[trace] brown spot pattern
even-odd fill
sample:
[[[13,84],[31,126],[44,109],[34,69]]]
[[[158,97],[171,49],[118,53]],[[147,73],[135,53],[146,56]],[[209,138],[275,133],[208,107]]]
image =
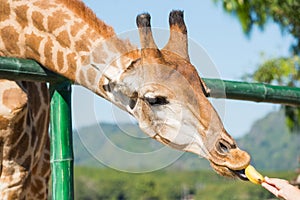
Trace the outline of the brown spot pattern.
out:
[[[67,57],[68,64],[69,68],[67,72],[65,73],[67,77],[72,79],[73,80],[75,79],[75,75],[74,73],[76,70],[76,54],[74,53],[70,53],[72,54],[68,54]]]
[[[45,111],[43,111],[40,116],[38,120],[37,124],[41,125],[45,124],[45,120],[46,122],[48,115],[47,117],[47,112]],[[37,133],[44,131],[44,126],[39,126],[41,127],[35,127],[34,130],[35,128]]]
[[[83,2],[82,1],[74,0],[69,0],[67,1],[60,1],[63,5],[74,12],[78,17],[82,18],[85,23],[90,24],[88,25],[92,28],[105,38],[107,38],[111,37],[115,35],[113,28],[105,24],[103,21],[99,20],[92,10],[85,6]]]
[[[48,136],[47,139],[44,150],[43,155],[41,158],[40,162],[42,162],[43,163],[39,170],[40,170],[41,175],[45,177],[46,177],[48,171],[49,174],[50,161],[49,163],[50,159],[50,155],[48,149],[50,149],[50,145],[49,138]],[[47,178],[49,178],[48,176]]]
[[[15,30],[13,26],[9,26],[2,28],[0,33],[2,38],[2,40],[4,44],[6,49],[9,53],[14,54],[12,55],[20,54],[20,49],[17,44],[17,42],[19,38],[19,33]]]
[[[59,11],[53,12],[52,16],[49,16],[48,19],[48,30],[51,34],[53,32],[58,28],[64,25],[65,25],[66,21],[70,19],[69,15],[65,14],[66,13],[61,10],[57,10]]]
[[[43,25],[43,21],[44,17],[40,12],[34,11],[32,13],[32,18],[33,24],[37,29],[41,31],[45,31],[45,27]]]
[[[86,23],[80,22],[73,22],[75,23],[71,26],[70,30],[71,36],[75,37],[78,33],[83,27],[85,24]]]
[[[25,153],[29,146],[29,139],[27,134],[24,134],[20,141],[18,145],[19,153],[18,151],[19,155],[18,157],[20,157]],[[25,161],[22,162],[22,166],[28,169],[32,165],[32,161],[33,157],[32,159],[29,155],[25,160]]]
[[[75,42],[75,50],[76,52],[85,51],[89,51],[89,47],[88,46],[90,45],[88,41],[87,40],[83,40],[81,39]]]
[[[66,48],[70,47],[71,43],[68,32],[67,31],[63,31],[56,37],[58,38],[56,38],[58,42],[59,42],[62,47]]]
[[[10,88],[12,89],[5,90],[3,93],[3,97],[2,101],[5,106],[12,110],[15,110],[25,106],[25,105],[27,101],[27,95],[19,88]]]
[[[22,27],[23,28],[27,26],[28,26],[27,11],[29,7],[27,5],[23,5],[21,6],[20,6],[15,9],[16,15],[16,19],[17,21]]]
[[[87,65],[91,64],[90,63],[90,57],[88,56],[84,56],[86,55],[80,57],[80,62],[82,66]]]
[[[27,86],[28,94],[29,104],[29,108],[32,112],[34,118],[40,112],[40,108],[42,103],[42,97],[41,95],[38,99],[36,96],[39,92],[38,87],[37,85],[31,82],[29,82]]]
[[[31,184],[31,192],[34,194],[39,194],[40,188],[40,187],[44,185],[42,181],[38,179],[37,179],[32,183]],[[36,198],[43,199],[42,196],[40,196]]]
[[[85,33],[84,38],[88,38],[88,39],[93,41],[98,39],[99,36],[98,35],[94,30],[90,29],[88,29]]]
[[[11,126],[12,130],[11,130],[13,134],[12,135],[10,138],[10,144],[15,145],[16,142],[21,135],[25,127],[25,123],[24,123],[26,119],[25,114],[25,112],[27,112],[27,109],[24,113],[23,111],[21,114],[16,115],[17,116],[19,115],[20,119],[13,121],[13,122]],[[24,136],[24,135],[22,136],[23,138]],[[21,118],[20,116],[21,115]]]
[[[59,68],[63,68],[64,66],[64,53],[62,51],[58,51],[57,54],[57,63],[59,67]]]
[[[31,132],[30,131],[31,137],[30,146],[33,146],[35,143],[37,138],[41,138],[40,137],[35,127],[32,127]]]
[[[0,117],[0,130],[4,130],[7,129],[8,126],[10,121],[7,119],[1,116]]]
[[[87,72],[87,77],[88,81],[92,84],[94,84],[96,76],[96,72],[95,69],[91,68],[89,68]]]
[[[35,1],[33,5],[38,7],[43,10],[45,10],[56,7],[57,5],[56,6],[55,1]]]
[[[52,56],[53,45],[54,47],[52,40],[49,38],[48,37],[46,44],[45,42],[44,54],[46,59],[44,65],[48,67],[49,68],[53,68],[54,66],[52,59],[53,54]]]
[[[0,0],[0,21],[3,21],[9,18],[10,14],[10,6],[8,2],[4,0]]]
[[[26,54],[27,59],[28,58],[32,58],[38,60],[39,60],[40,54],[39,50],[40,44],[43,39],[43,37],[41,37],[32,33],[33,34],[29,34],[25,35]]]
[[[85,86],[86,82],[85,76],[83,72],[84,71],[80,71],[79,74],[79,82],[80,84],[84,84]]]

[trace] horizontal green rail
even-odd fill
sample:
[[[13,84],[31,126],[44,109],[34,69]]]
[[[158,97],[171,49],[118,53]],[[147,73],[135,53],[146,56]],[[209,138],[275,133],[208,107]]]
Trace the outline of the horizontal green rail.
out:
[[[61,76],[46,69],[36,62],[32,60],[26,59],[12,58],[0,57],[0,79],[20,80],[27,81],[51,82],[60,82],[66,80],[65,78]]]
[[[209,97],[252,101],[259,102],[267,102],[272,103],[293,105],[300,106],[300,88],[281,86],[276,86],[260,83],[249,83],[245,82],[231,81],[216,79],[211,79],[203,78],[203,79],[207,86],[211,91]],[[52,72],[44,68],[40,65],[34,61],[30,60],[13,58],[6,58],[0,57],[0,78],[10,79],[17,80],[23,80],[46,81],[50,82],[53,81],[61,81],[64,79],[62,76],[58,76]]]
[[[203,79],[207,86],[211,91],[209,96],[216,98],[224,98],[231,99],[252,101],[259,102],[264,102],[282,104],[300,106],[300,88],[295,87],[277,86],[261,83],[250,83],[246,82],[232,81],[216,79],[209,79],[203,78]]]

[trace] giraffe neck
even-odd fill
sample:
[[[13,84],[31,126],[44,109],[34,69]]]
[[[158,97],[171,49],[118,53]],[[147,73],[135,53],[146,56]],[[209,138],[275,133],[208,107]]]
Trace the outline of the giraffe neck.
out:
[[[128,43],[119,39],[115,36],[107,39],[97,41],[93,47],[90,51],[88,56],[84,57],[81,63],[81,65],[77,70],[75,79],[80,85],[89,86],[89,89],[102,96],[108,99],[104,86],[110,82],[114,82],[119,80],[122,73],[134,62],[140,57],[139,51]]]
[[[7,56],[11,56],[34,59],[52,71],[62,75],[73,81],[78,83],[103,96],[104,95],[100,88],[100,80],[104,76],[110,80],[118,77],[122,70],[126,69],[130,64],[134,60],[139,56],[137,51],[134,53],[127,53],[134,49],[130,44],[117,38],[112,28],[108,26],[103,22],[96,18],[92,11],[84,6],[82,2],[75,0],[59,0],[55,1],[41,0],[33,0],[29,1],[1,1],[0,7],[2,8],[0,15],[0,55]]]

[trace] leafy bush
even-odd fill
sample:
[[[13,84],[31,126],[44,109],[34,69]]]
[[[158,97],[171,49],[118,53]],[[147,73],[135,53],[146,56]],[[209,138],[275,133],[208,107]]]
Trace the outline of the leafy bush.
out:
[[[160,171],[143,174],[131,174],[108,169],[101,169],[81,167],[75,167],[75,199],[82,200],[125,200],[129,199],[146,200],[163,200],[182,199],[187,196],[192,197],[195,199],[201,199],[212,200],[216,199],[229,200],[255,200],[272,198],[272,194],[271,194],[259,186],[248,182],[243,182],[239,180],[234,180],[221,177],[212,171],[182,171],[178,170]],[[294,172],[284,172],[282,173],[263,173],[274,178],[274,176],[289,179],[294,176]]]

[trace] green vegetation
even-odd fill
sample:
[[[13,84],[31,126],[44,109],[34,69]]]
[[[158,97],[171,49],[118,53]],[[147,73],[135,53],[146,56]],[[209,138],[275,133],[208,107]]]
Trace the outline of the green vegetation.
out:
[[[282,32],[291,35],[294,39],[291,45],[292,51],[290,56],[286,57],[272,58],[264,61],[260,64],[255,72],[251,74],[252,80],[269,83],[276,83],[280,85],[285,85],[299,87],[300,85],[300,70],[299,66],[300,44],[300,11],[299,13],[300,3],[298,0],[287,0],[283,1],[279,0],[266,1],[256,0],[213,0],[215,3],[222,3],[224,11],[236,17],[239,21],[245,34],[249,36],[253,27],[256,26],[262,30],[267,26],[268,22],[272,22],[278,24]],[[285,108],[286,121],[288,128],[294,132],[299,132],[300,128],[300,108],[288,106],[284,106]]]
[[[300,49],[300,35],[299,31],[300,27],[300,15],[299,11],[300,7],[300,2],[297,0],[287,0],[283,1],[279,0],[268,1],[254,0],[213,0],[214,2],[218,2],[222,3],[224,11],[231,14],[237,18],[242,26],[243,30],[246,34],[250,34],[253,26],[258,26],[262,31],[269,21],[274,22],[279,25],[282,31],[289,34],[295,38],[295,42],[292,46],[295,53],[299,53]]]
[[[221,177],[212,171],[199,171],[163,170],[155,172],[143,174],[133,174],[115,171],[110,169],[106,169],[79,167],[75,167],[75,199],[94,200],[124,200],[128,199],[145,200],[166,200],[181,199],[189,196],[195,199],[215,200],[219,199],[226,200],[232,200],[236,199],[241,200],[255,200],[268,199],[274,196],[259,186],[251,183]],[[293,172],[285,172],[269,173],[265,172],[266,175],[280,177],[289,179],[295,176]]]
[[[238,180],[234,180],[222,177],[215,173],[209,166],[207,161],[187,152],[170,166],[162,170],[149,173],[139,174],[126,173],[107,168],[92,156],[88,152],[81,142],[79,136],[84,137],[88,144],[84,145],[98,146],[98,148],[104,145],[99,138],[99,125],[82,128],[74,134],[75,158],[75,198],[87,200],[101,199],[110,200],[108,199],[123,200],[127,199],[148,200],[164,200],[181,199],[189,196],[195,199],[215,200],[219,199],[226,200],[248,200],[269,199],[273,198],[272,194],[264,190],[260,186]],[[251,155],[254,166],[263,174],[272,177],[280,177],[290,180],[296,177],[294,171],[297,166],[297,160],[300,150],[300,134],[287,134],[290,130],[285,126],[284,119],[284,115],[283,110],[271,113],[254,123],[249,133],[237,141],[240,147],[247,150]],[[101,124],[100,126],[105,135],[114,143],[125,149],[140,152],[144,152],[161,146],[157,142],[151,139],[138,139],[138,137],[129,137],[128,133],[136,135],[143,134],[136,126],[122,123],[121,128],[116,125],[108,124]],[[111,159],[118,159],[118,156],[112,155]]]
[[[95,167],[104,167],[101,162],[96,159],[97,155],[101,151],[106,148],[98,148],[105,146],[103,139],[103,137],[107,138],[112,143],[117,146],[126,151],[138,153],[145,153],[154,151],[159,149],[164,146],[153,139],[148,137],[141,131],[137,125],[127,124],[122,124],[118,125],[114,124],[96,124],[96,125],[85,127],[74,132],[73,139],[74,143],[75,165],[81,165]],[[187,170],[200,169],[208,169],[209,165],[205,159],[199,159],[199,156],[189,153],[184,153],[176,162],[172,164],[172,168],[178,168]],[[115,156],[111,156],[112,163],[116,163],[121,157],[117,155]],[[123,161],[123,168],[130,168],[131,162]],[[143,166],[143,163],[139,163],[140,166]],[[108,148],[108,153],[111,153]]]
[[[298,166],[297,159],[299,155],[300,149],[300,134],[288,134],[290,131],[286,126],[284,122],[284,111],[282,110],[280,111],[271,113],[262,119],[256,121],[253,125],[249,133],[243,137],[237,140],[239,146],[249,152],[252,157],[252,161],[255,166],[259,169],[268,170],[293,170]]]
[[[252,161],[258,170],[294,170],[297,166],[297,157],[299,156],[300,148],[300,134],[288,134],[289,130],[284,123],[284,113],[282,109],[281,111],[271,113],[264,118],[254,123],[249,133],[237,140],[239,147],[248,151],[252,157]],[[145,152],[154,150],[161,147],[161,144],[150,138],[140,138],[145,136],[145,134],[141,132],[137,126],[128,124],[117,125],[109,124],[101,124],[82,128],[74,133],[74,138],[75,164],[94,167],[103,167],[100,162],[91,155],[82,143],[82,138],[84,137],[85,146],[94,147],[96,154],[101,151],[104,144],[101,138],[99,138],[99,134],[104,134],[114,145],[131,152]],[[201,159],[197,156],[190,153],[185,153],[168,168],[174,169],[189,170],[210,169],[208,162],[204,159]],[[128,167],[132,163],[124,161],[124,167]],[[110,157],[112,159],[120,159],[118,155]],[[137,135],[140,137],[133,137],[129,135]]]
[[[259,66],[256,71],[252,74],[245,75],[245,79],[250,77],[253,80],[260,82],[275,84],[280,85],[285,85],[293,87],[300,87],[300,75],[299,66],[300,62],[299,57],[300,56],[294,55],[290,57],[282,57],[263,60],[263,61]],[[286,118],[285,120],[288,128],[294,133],[299,132],[300,128],[300,109],[292,106],[285,106],[285,112]]]

